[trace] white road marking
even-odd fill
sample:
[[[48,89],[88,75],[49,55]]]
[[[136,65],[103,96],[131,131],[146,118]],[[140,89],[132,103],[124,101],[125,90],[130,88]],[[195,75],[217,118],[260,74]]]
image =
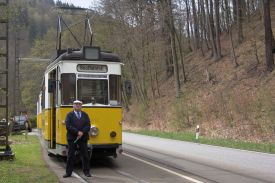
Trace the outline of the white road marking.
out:
[[[81,183],[89,183],[77,174],[78,173],[73,172],[72,175],[78,179]]]
[[[116,171],[116,172],[126,177],[134,180],[140,183],[150,183],[145,181],[146,180],[141,180],[138,178],[126,172],[119,170]]]
[[[144,160],[134,156],[128,154],[124,152],[122,154],[126,156],[139,161],[154,167],[158,168],[162,170],[170,173],[174,175],[178,176],[182,178],[190,181],[196,183],[203,183],[203,182],[187,176],[181,174],[176,172],[160,166]]]

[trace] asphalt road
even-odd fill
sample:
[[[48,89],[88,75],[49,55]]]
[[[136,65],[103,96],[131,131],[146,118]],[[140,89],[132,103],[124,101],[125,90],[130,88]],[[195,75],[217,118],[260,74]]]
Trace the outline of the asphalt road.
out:
[[[85,177],[81,170],[81,165],[75,166],[75,173],[72,178],[63,179],[62,176],[65,172],[65,161],[56,157],[46,157],[46,162],[49,162],[56,165],[50,166],[60,178],[60,182],[73,182],[114,183],[164,183],[168,182],[177,183],[199,183],[203,182],[240,183],[260,183],[275,182],[272,178],[275,166],[271,166],[274,162],[265,162],[269,160],[273,161],[274,155],[260,153],[256,153],[212,146],[207,146],[196,144],[170,140],[124,133],[123,154],[119,155],[117,159],[109,158],[93,159],[91,162],[91,174],[94,176],[90,178]],[[172,149],[175,151],[181,147],[189,148],[182,152],[171,152],[166,149]],[[182,155],[188,152],[191,157]],[[198,154],[203,154],[203,157],[198,158]],[[234,166],[238,160],[240,165]],[[179,143],[176,148],[174,143]],[[258,169],[258,174],[253,172]],[[255,168],[249,166],[255,165]],[[215,157],[216,161],[211,158]],[[267,170],[268,166],[271,170]],[[251,162],[246,162],[248,160]]]
[[[73,175],[69,178],[64,178],[62,177],[65,172],[66,163],[64,159],[59,157],[53,156],[48,156],[46,151],[44,148],[43,154],[44,160],[57,176],[60,180],[61,183],[66,182],[75,183],[79,182],[86,183],[94,182],[92,183],[163,183],[169,182],[178,183],[192,183],[211,182],[206,179],[202,178],[172,167],[168,167],[164,164],[142,157],[131,152],[126,150],[115,159],[111,157],[106,157],[94,159],[91,160],[91,171],[92,177],[90,178],[84,176],[82,170],[81,164],[75,166]],[[38,135],[34,132],[28,135]]]
[[[190,174],[180,170],[169,167],[160,163],[155,162],[132,154],[127,152],[120,155],[115,159],[108,157],[96,159],[93,159],[91,163],[91,171],[92,177],[90,178],[84,176],[81,169],[81,165],[77,165],[74,170],[76,174],[73,174],[72,178],[68,178],[64,179],[61,174],[65,173],[64,172],[65,166],[65,162],[59,158],[55,157],[50,157],[49,160],[53,162],[59,166],[58,176],[61,180],[61,182],[80,182],[87,183],[85,182],[102,183],[163,183],[167,182],[180,183],[190,183],[194,182],[198,183],[203,182],[212,182],[207,180]],[[75,178],[79,176],[81,178]]]
[[[197,176],[216,182],[230,183],[233,182],[237,183],[266,182],[275,182],[275,155],[234,149],[200,144],[180,141],[147,136],[128,133],[123,133],[123,145],[124,149],[136,154],[159,162]]]
[[[125,152],[121,155],[119,155],[117,159],[109,158],[93,159],[91,165],[91,170],[92,178],[88,178],[84,176],[81,170],[81,165],[75,166],[75,173],[82,178],[75,181],[85,183],[89,182],[98,183],[166,183],[202,183],[219,182],[224,183],[228,182],[241,183],[258,183],[269,182],[257,178],[217,168],[174,157],[169,156],[162,154],[128,145],[124,145]],[[59,160],[59,164],[65,169],[65,163]],[[70,179],[63,179],[64,182],[71,182]],[[54,159],[56,163],[58,160]],[[142,157],[146,155],[146,158]]]

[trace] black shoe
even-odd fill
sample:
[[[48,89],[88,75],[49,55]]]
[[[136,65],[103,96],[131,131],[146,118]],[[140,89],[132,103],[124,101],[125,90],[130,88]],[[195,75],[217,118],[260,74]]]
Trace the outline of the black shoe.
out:
[[[85,176],[88,177],[92,177],[90,173],[85,173]]]
[[[64,174],[63,177],[64,178],[70,177],[72,175],[68,174]]]

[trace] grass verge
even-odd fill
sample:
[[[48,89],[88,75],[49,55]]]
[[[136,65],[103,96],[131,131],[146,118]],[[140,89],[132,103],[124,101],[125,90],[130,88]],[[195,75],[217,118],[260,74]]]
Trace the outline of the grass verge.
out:
[[[229,139],[211,138],[203,136],[200,136],[198,140],[195,139],[195,134],[188,132],[170,132],[154,131],[148,130],[142,129],[144,130],[125,130],[125,132],[127,132],[145,135],[164,138],[178,140],[192,142],[211,145],[226,147],[239,149],[246,150],[261,152],[275,154],[275,144],[273,143],[260,143],[246,142],[238,140],[233,139]]]
[[[0,183],[38,183],[36,182],[43,183],[49,183],[49,182],[53,183],[58,182],[58,178],[55,175],[48,167],[43,160],[42,157],[40,144],[38,138],[35,136],[28,136],[28,138],[26,141],[24,135],[15,135],[10,138],[13,142],[12,147],[13,152],[15,153],[15,157],[14,161],[0,161]]]

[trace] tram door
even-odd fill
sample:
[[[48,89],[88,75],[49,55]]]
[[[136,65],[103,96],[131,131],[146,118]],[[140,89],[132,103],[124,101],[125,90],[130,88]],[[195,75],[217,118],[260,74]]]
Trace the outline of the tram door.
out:
[[[56,70],[54,70],[50,73],[49,86],[49,93],[51,93],[50,96],[50,103],[49,105],[51,109],[51,114],[50,121],[51,119],[50,128],[51,132],[49,133],[51,134],[50,147],[51,149],[55,149],[56,147],[56,101],[57,89],[57,85],[56,74],[57,76]]]

